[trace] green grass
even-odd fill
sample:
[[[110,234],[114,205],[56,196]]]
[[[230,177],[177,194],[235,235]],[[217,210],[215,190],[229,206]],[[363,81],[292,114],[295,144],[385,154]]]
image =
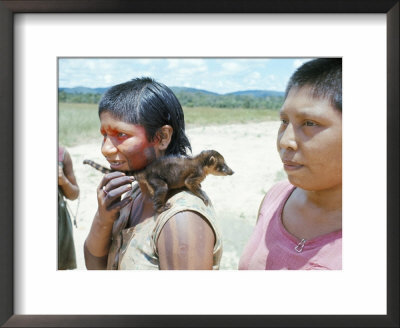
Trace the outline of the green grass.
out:
[[[61,103],[59,105],[59,143],[67,146],[72,146],[86,143],[93,140],[101,140],[99,129],[100,126],[97,111],[97,104]],[[184,108],[186,127],[227,124],[241,124],[264,121],[275,120],[279,120],[279,113],[277,110],[255,109],[236,109],[222,108],[200,107],[195,107],[191,108]]]
[[[251,109],[235,108],[236,109],[227,108],[194,107],[192,108],[184,108],[185,120],[188,127],[193,126],[213,125],[224,124],[232,124],[236,123],[241,124],[255,122],[275,120],[279,120],[279,111],[275,110],[261,109]]]
[[[91,140],[99,139],[100,135],[99,131],[100,125],[97,112],[97,105],[95,104],[59,103],[59,143],[66,146],[72,146],[85,143]]]

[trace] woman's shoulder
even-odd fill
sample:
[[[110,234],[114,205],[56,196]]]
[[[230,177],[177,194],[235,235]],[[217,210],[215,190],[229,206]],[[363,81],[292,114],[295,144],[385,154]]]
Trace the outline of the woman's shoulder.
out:
[[[171,206],[167,210],[157,214],[156,219],[155,234],[158,235],[161,231],[163,227],[169,220],[179,213],[186,213],[190,212],[206,220],[213,228],[216,223],[215,212],[213,207],[211,203],[205,205],[203,201],[198,197],[189,191],[183,190],[173,195],[167,202]]]
[[[285,180],[284,180],[277,183],[271,187],[265,196],[263,202],[267,200],[279,200],[283,198],[292,192],[295,188],[289,181]]]
[[[211,202],[207,205],[198,197],[191,192],[186,190],[182,190],[175,194],[166,202],[170,204],[170,208],[163,212],[159,213],[156,217],[155,227],[152,234],[152,238],[154,250],[157,255],[157,241],[163,228],[167,223],[171,219],[179,216],[179,222],[191,221],[203,222],[197,220],[196,217],[202,218],[212,229],[216,238],[214,248],[214,254],[220,254],[222,247],[221,237],[217,225],[215,212]],[[185,220],[186,217],[191,220]]]
[[[169,203],[170,207],[167,211],[163,212],[158,216],[162,216],[160,217],[166,216],[170,217],[179,212],[185,211],[189,211],[196,212],[204,216],[210,220],[213,220],[215,215],[213,205],[212,207],[211,200],[207,206],[199,197],[195,195],[191,192],[186,190],[182,190],[175,194],[170,198],[168,199],[167,203]]]
[[[283,180],[276,183],[272,186],[270,190],[286,190],[296,188],[287,180]]]
[[[287,199],[291,193],[296,187],[291,184],[285,180],[277,183],[270,188],[266,194],[261,202],[259,209],[259,213],[258,218],[265,216],[267,212],[274,211],[282,205]]]

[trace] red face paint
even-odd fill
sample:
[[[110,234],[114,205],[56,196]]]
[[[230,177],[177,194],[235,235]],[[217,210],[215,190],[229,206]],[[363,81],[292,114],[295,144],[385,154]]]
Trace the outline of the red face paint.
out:
[[[145,129],[141,126],[124,122],[117,119],[108,112],[103,112],[100,117],[101,127],[100,131],[104,138],[102,146],[102,152],[103,154],[109,162],[112,169],[124,171],[134,170],[138,170],[143,168],[153,161],[156,157],[154,147],[154,142],[148,142]]]

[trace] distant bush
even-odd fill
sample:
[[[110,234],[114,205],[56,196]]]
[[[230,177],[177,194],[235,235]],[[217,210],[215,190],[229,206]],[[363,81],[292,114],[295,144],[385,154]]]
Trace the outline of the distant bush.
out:
[[[102,96],[102,94],[94,93],[67,93],[64,91],[60,91],[59,94],[59,102],[66,103],[82,103],[95,104],[99,103],[100,100]]]
[[[179,91],[175,93],[180,102],[183,107],[201,107],[224,108],[266,109],[277,110],[283,105],[283,96],[275,96],[259,97],[251,95],[225,95],[211,94],[199,92]],[[68,93],[64,91],[59,91],[59,102],[66,103],[81,103],[96,104],[100,101],[102,94],[96,93]]]
[[[225,108],[268,109],[279,109],[283,103],[283,97],[279,96],[259,97],[247,95],[221,95],[207,94],[195,92],[190,92],[180,91],[175,93],[183,107],[202,107]]]

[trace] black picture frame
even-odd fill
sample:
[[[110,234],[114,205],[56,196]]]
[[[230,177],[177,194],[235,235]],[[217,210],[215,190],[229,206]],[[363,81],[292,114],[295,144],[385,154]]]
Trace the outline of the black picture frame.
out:
[[[123,327],[162,326],[185,327],[211,326],[254,327],[399,327],[399,158],[399,1],[391,0],[272,0],[208,0],[196,1],[174,0],[170,1],[160,0],[145,1],[111,0],[78,1],[70,0],[43,0],[33,1],[5,0],[0,2],[0,108],[2,116],[0,123],[0,148],[2,152],[0,159],[0,323],[3,327]],[[385,13],[387,18],[387,214],[387,315],[292,315],[288,316],[274,315],[240,315],[236,316],[214,315],[210,316],[202,315],[116,315],[14,315],[13,233],[14,207],[18,200],[18,195],[14,195],[13,178],[15,174],[13,158],[14,151],[13,72],[13,18],[15,13]]]

